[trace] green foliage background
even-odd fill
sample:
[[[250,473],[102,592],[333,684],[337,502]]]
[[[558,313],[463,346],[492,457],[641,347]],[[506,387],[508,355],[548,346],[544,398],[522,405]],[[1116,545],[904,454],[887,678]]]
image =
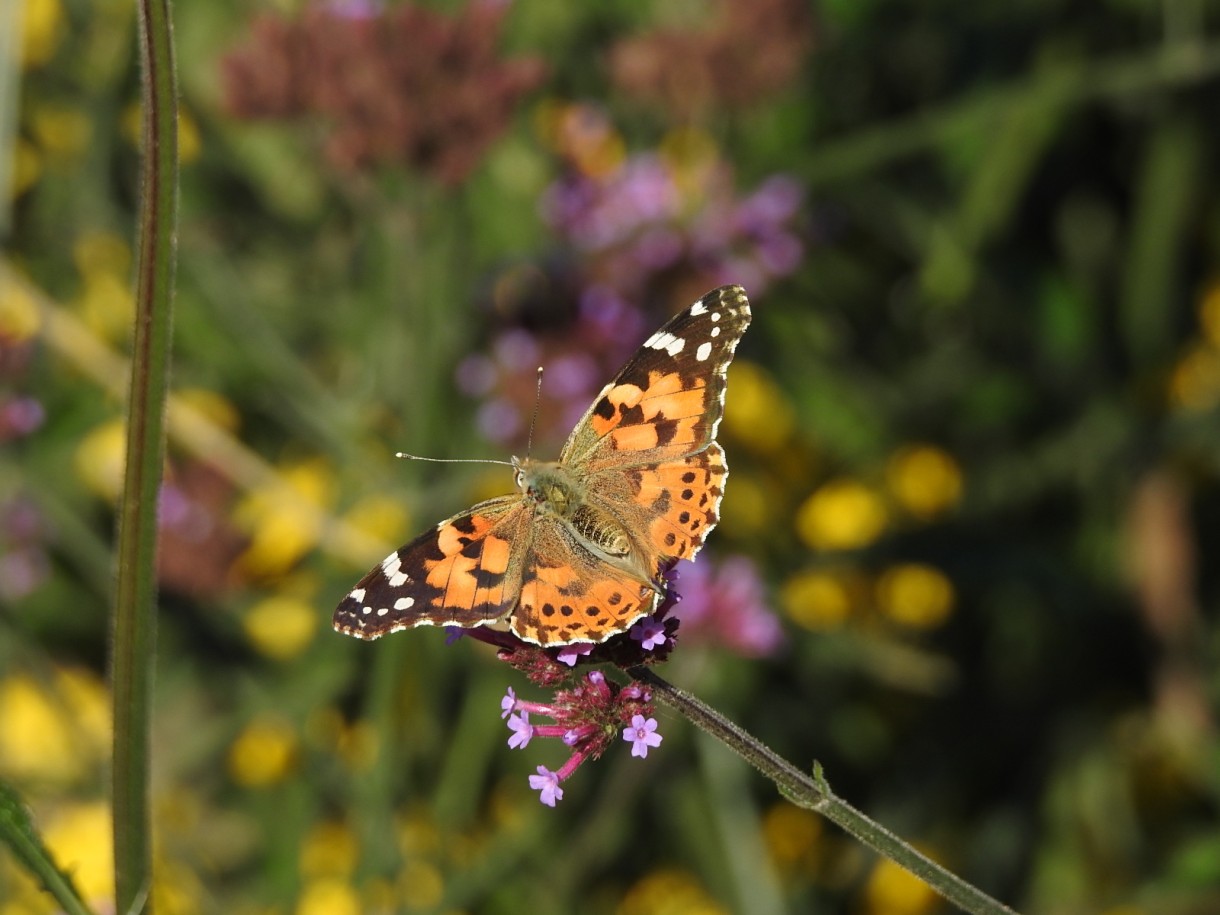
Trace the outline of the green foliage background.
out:
[[[557,810],[540,806],[525,777],[566,757],[544,740],[511,754],[495,707],[506,686],[534,691],[484,647],[424,629],[365,646],[329,632],[331,607],[387,548],[510,481],[506,473],[392,461],[392,452],[503,458],[520,440],[489,442],[475,418],[488,397],[461,393],[461,366],[517,329],[558,359],[582,289],[618,283],[649,326],[729,275],[689,261],[635,280],[603,249],[582,247],[540,216],[540,200],[562,173],[651,153],[715,161],[722,177],[687,190],[679,234],[718,218],[716,187],[738,200],[776,174],[799,181],[804,202],[786,228],[800,238],[804,256],[758,289],[722,436],[735,477],[705,562],[747,555],[786,634],[783,648],[756,658],[692,637],[663,671],[803,766],[819,759],[837,792],[996,897],[1028,912],[1202,913],[1220,910],[1217,576],[1210,559],[1220,538],[1220,6],[1212,2],[775,3],[809,31],[729,15],[720,3],[520,3],[506,10],[497,55],[541,60],[547,69],[469,174],[448,184],[411,156],[346,170],[327,157],[328,118],[238,119],[226,94],[223,60],[252,39],[250,4],[177,4],[183,159],[169,472],[189,523],[166,540],[153,750],[159,909],[168,912],[931,912],[937,903],[815,819],[791,810],[754,774],[676,719],[661,717],[666,743],[641,763],[622,749],[578,771]],[[96,906],[107,897],[105,665],[113,514],[136,179],[134,27],[126,2],[28,2],[17,105],[3,114],[15,165],[0,280],[0,521],[0,775],[20,787],[53,849]],[[658,33],[673,72],[722,74],[688,110],[615,78],[613,48]],[[0,914],[52,911],[10,861],[0,863]],[[553,132],[565,117],[603,125],[589,160]],[[760,89],[749,61],[783,61],[796,42],[798,66]],[[943,473],[902,485],[902,455],[933,454]],[[895,570],[930,572],[896,610]],[[395,51],[432,61],[425,45]]]

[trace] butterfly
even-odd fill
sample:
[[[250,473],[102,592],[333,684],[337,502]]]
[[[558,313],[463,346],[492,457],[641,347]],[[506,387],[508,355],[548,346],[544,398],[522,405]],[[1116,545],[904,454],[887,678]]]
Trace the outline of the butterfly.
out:
[[[727,369],[752,316],[746,294],[740,286],[724,286],[709,292],[650,336],[594,401],[572,431],[556,462],[512,458],[517,493],[484,501],[444,521],[386,557],[340,602],[332,620],[337,631],[367,640],[415,626],[494,627],[529,643],[545,647],[604,642],[653,612],[664,591],[661,571],[676,559],[692,559],[716,524],[728,472],[723,450],[715,439],[723,411]]]

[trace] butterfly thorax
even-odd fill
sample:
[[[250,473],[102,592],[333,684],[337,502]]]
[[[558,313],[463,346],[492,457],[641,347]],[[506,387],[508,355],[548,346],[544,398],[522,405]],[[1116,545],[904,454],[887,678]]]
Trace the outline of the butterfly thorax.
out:
[[[514,459],[517,485],[525,496],[536,504],[538,511],[550,513],[565,520],[582,539],[608,557],[625,557],[631,550],[630,538],[619,521],[607,512],[590,504],[584,485],[561,463],[536,461],[527,459]]]

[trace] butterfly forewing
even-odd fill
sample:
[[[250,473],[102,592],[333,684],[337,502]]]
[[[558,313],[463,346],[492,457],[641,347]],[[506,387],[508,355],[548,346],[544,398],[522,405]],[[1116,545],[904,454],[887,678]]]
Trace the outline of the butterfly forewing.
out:
[[[511,612],[519,597],[523,547],[527,544],[533,516],[519,496],[509,496],[485,502],[449,519],[388,556],[356,585],[335,611],[333,622],[336,630],[362,638],[372,638],[419,625],[453,625],[467,628],[496,622]]]
[[[648,339],[598,396],[567,441],[560,462],[587,467],[591,473],[605,467],[614,468],[674,460],[701,450],[713,441],[722,414],[726,372],[737,345],[751,318],[749,303],[741,286],[723,286],[709,293],[675,317]]]

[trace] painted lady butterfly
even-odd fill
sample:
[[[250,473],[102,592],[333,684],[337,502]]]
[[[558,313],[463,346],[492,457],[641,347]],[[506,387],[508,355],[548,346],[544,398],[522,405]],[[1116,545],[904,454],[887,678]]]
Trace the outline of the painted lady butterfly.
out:
[[[727,286],[711,291],[651,336],[600,394],[572,432],[557,462],[512,459],[519,494],[487,500],[450,518],[393,553],[371,570],[341,602],[332,620],[337,631],[366,639],[421,625],[505,628],[524,641],[543,646],[604,642],[652,612],[664,590],[660,570],[671,560],[693,558],[716,523],[727,471],[723,450],[714,439],[722,415],[728,365],[752,315],[743,288]]]

